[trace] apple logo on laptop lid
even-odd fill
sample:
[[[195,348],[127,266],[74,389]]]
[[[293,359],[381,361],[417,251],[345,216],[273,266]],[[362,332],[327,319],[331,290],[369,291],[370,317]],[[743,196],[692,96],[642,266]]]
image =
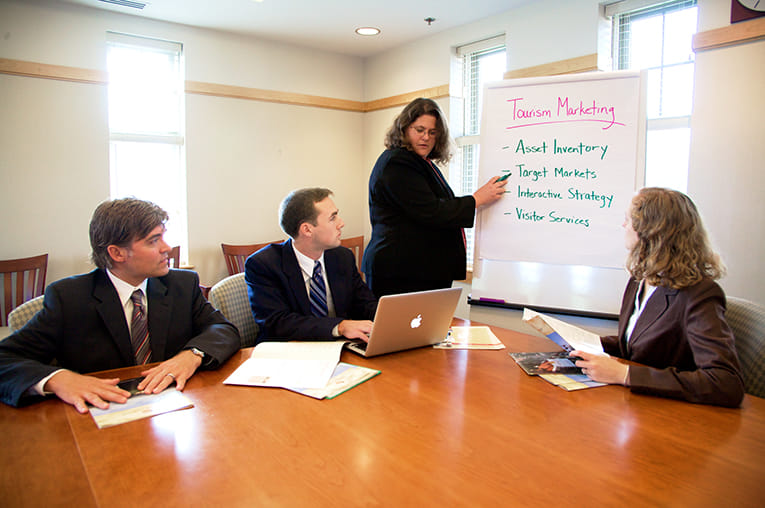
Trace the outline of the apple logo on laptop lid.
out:
[[[412,329],[417,328],[421,325],[422,321],[422,317],[420,313],[415,318],[411,320],[410,325]]]

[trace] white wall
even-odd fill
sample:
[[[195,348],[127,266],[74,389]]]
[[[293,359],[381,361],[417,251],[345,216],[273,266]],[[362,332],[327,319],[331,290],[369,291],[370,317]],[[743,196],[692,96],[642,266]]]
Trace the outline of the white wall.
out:
[[[765,41],[727,48],[701,52],[696,55],[696,73],[688,192],[700,208],[713,242],[728,265],[728,276],[720,282],[728,294],[753,300],[765,304],[765,271],[760,260],[765,259],[765,177],[761,167],[765,158],[763,118],[765,114],[765,98],[761,91],[765,78]],[[447,62],[454,47],[505,32],[508,52],[508,70],[520,69],[600,52],[606,47],[597,37],[602,25],[599,19],[599,6],[597,0],[543,0],[400,47],[365,61],[365,101],[443,84],[449,80]],[[365,119],[365,138],[364,157],[370,170],[382,147],[382,133],[401,107],[368,115]],[[729,26],[730,3],[726,0],[699,0],[699,31]],[[448,114],[449,101],[438,101]],[[483,312],[477,319],[486,319]]]
[[[105,69],[105,30],[145,35],[183,42],[188,80],[368,101],[449,83],[453,47],[506,32],[509,71],[598,52],[598,0],[542,0],[402,46],[365,60],[224,33],[159,22],[43,0],[0,0],[0,57],[90,69]],[[370,170],[381,150],[384,133],[400,107],[365,114],[187,94],[187,151],[191,257],[205,283],[212,284],[225,275],[219,242],[266,241],[283,237],[276,223],[276,205],[288,190],[303,185],[324,185],[334,189],[348,235],[369,234],[366,185]],[[87,222],[96,204],[108,196],[108,159],[105,86],[0,75],[0,209],[4,218],[0,232],[0,259],[50,252],[49,280],[88,270]],[[713,240],[729,264],[729,276],[721,282],[729,294],[765,303],[761,259],[765,258],[762,161],[763,97],[757,94],[764,80],[765,42],[698,53],[689,191],[701,209]],[[700,0],[700,30],[728,26],[729,3],[725,0]],[[449,98],[438,101],[449,114]]]
[[[215,283],[227,274],[219,243],[251,243],[283,238],[276,219],[279,200],[294,187],[324,185],[335,191],[349,237],[363,233],[366,208],[360,143],[361,113],[187,94],[187,191],[189,202],[190,259],[205,284]],[[49,252],[48,281],[90,270],[87,225],[94,207],[109,196],[107,104],[106,86],[0,75],[0,201],[2,209],[0,260]],[[183,42],[188,80],[356,100],[363,97],[363,61],[356,58],[229,34],[139,18],[57,2],[29,0],[23,2],[2,0],[0,4],[0,57],[86,69],[105,70],[105,32],[109,30]]]
[[[707,51],[697,54],[691,144],[690,170],[688,184],[688,193],[695,201],[701,212],[712,241],[728,267],[728,275],[720,281],[727,295],[742,297],[765,304],[765,268],[762,263],[765,258],[765,146],[764,140],[765,97],[763,90],[765,83],[765,40],[734,47]]]
[[[107,106],[106,87],[4,75],[0,75],[0,222],[0,259],[9,259],[49,253],[47,282],[64,276],[90,270],[89,257],[88,223],[96,204],[109,197]]]
[[[292,189],[308,186],[326,187],[333,190],[335,202],[345,223],[344,236],[362,235],[366,222],[365,215],[367,207],[364,176],[361,171],[361,147],[358,141],[362,129],[361,114],[315,108],[202,96],[188,95],[187,100],[187,172],[189,184],[189,228],[191,260],[198,272],[206,274],[211,283],[226,276],[219,243],[247,243],[272,241],[287,238],[278,225],[278,207],[282,198]]]

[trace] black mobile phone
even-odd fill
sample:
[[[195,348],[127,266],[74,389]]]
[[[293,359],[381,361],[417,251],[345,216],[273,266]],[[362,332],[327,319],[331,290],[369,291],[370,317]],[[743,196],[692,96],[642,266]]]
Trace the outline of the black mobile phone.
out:
[[[139,383],[145,378],[139,377],[135,377],[137,378],[132,378],[123,380],[118,383],[118,387],[127,391],[132,395],[143,393],[142,391],[138,389]]]

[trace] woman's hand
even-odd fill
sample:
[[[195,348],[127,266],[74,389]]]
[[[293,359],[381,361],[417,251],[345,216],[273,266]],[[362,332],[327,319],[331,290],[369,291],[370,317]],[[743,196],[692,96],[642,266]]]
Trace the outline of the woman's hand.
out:
[[[576,350],[571,352],[570,356],[580,357],[582,359],[575,362],[576,366],[582,368],[583,373],[595,381],[611,384],[620,384],[626,386],[629,366],[606,354],[595,354]]]
[[[476,202],[476,207],[477,209],[495,202],[503,196],[505,192],[505,187],[507,183],[507,180],[499,181],[499,177],[492,177],[489,181],[473,193],[473,196]]]

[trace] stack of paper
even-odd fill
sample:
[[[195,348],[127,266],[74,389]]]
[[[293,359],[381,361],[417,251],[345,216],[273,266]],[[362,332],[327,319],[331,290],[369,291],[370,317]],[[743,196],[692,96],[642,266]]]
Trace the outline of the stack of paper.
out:
[[[594,381],[584,374],[568,357],[571,351],[578,350],[604,355],[600,339],[598,335],[561,321],[550,316],[541,314],[525,307],[522,319],[562,348],[563,352],[510,353],[510,355],[525,372],[530,375],[538,375],[552,384],[569,391],[601,386],[606,384]]]
[[[253,350],[251,357],[242,364],[225,380],[223,384],[285,388],[315,398],[332,398],[381,372],[375,370],[338,362],[345,341],[324,342],[296,341],[294,342],[264,342],[257,345]]]
[[[321,388],[305,388],[285,387],[286,389],[315,398],[320,399],[326,398],[331,399],[339,395],[365,381],[379,374],[381,371],[340,362],[335,369],[334,373],[325,387]]]
[[[527,323],[552,340],[561,347],[564,351],[579,350],[595,353],[603,353],[603,348],[598,335],[556,319],[548,315],[544,315],[527,308],[524,308],[522,320]]]
[[[108,427],[169,412],[193,407],[192,401],[175,389],[170,388],[158,394],[139,394],[131,396],[125,404],[110,403],[108,409],[101,409],[94,407],[88,409],[99,429]]]
[[[491,330],[488,326],[463,326],[461,327],[452,327],[446,339],[442,342],[436,344],[432,347],[442,349],[486,349],[493,350],[504,349],[505,347]]]

